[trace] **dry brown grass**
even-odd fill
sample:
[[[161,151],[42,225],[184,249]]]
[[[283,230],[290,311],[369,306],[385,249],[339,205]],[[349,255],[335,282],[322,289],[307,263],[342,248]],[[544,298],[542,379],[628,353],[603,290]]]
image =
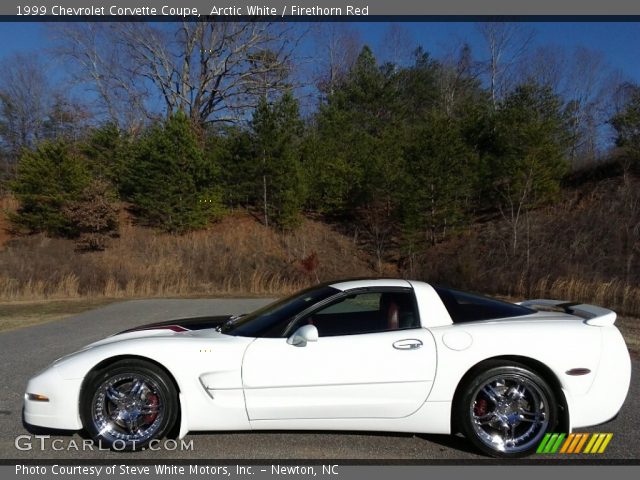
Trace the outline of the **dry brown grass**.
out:
[[[573,278],[568,279],[562,278],[552,280],[548,276],[538,281],[530,294],[538,298],[549,298],[564,299],[574,302],[582,302],[602,305],[619,312],[640,316],[640,287],[628,285],[621,281],[617,280],[606,282],[589,282]],[[527,291],[525,285],[520,285],[518,290],[523,294]]]
[[[103,306],[113,301],[113,299],[99,298],[101,299],[86,299],[82,299],[64,300],[60,301],[50,300],[31,302],[20,302],[0,303],[0,331],[2,331],[45,323],[58,320]]]
[[[10,225],[7,219],[7,214],[17,211],[19,204],[16,198],[11,195],[0,196],[0,250],[2,249],[4,244],[11,238],[10,229]]]
[[[0,301],[7,301],[88,297],[107,297],[111,298],[185,296],[199,295],[284,294],[323,280],[342,277],[374,275],[369,263],[353,242],[322,223],[308,220],[296,232],[283,234],[264,227],[247,214],[237,213],[207,230],[176,236],[130,225],[126,219],[118,237],[105,252],[77,253],[72,241],[38,235],[12,239],[0,253]],[[318,259],[317,268],[309,272],[303,260],[315,252]]]

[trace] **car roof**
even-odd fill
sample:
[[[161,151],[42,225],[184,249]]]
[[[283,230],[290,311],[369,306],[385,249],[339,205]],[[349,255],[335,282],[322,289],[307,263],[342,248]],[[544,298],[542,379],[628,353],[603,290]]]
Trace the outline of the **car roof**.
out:
[[[410,282],[402,279],[384,278],[368,278],[366,279],[354,279],[337,281],[328,285],[331,287],[342,291],[360,288],[376,287],[380,287],[413,288]]]

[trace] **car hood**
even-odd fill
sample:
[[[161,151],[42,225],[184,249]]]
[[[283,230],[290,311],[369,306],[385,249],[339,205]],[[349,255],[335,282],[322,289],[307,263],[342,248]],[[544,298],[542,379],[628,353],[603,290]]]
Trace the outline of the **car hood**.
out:
[[[215,328],[221,325],[232,317],[231,315],[219,316],[193,317],[188,318],[171,320],[146,324],[122,331],[110,336],[85,346],[79,351],[84,351],[99,346],[121,342],[126,340],[150,338],[172,337],[176,339],[182,337],[207,337],[211,338],[216,337],[229,337],[217,331]]]
[[[147,358],[169,368],[184,368],[188,363],[201,368],[202,354],[207,353],[209,362],[202,372],[211,370],[211,365],[223,365],[219,368],[235,368],[236,363],[240,366],[240,359],[246,347],[255,339],[248,337],[243,337],[223,334],[214,327],[231,318],[228,316],[178,319],[143,325],[113,335],[90,344],[77,351],[56,360],[53,365],[62,377],[68,379],[84,378],[88,370],[108,358],[132,355]]]
[[[115,335],[120,335],[135,332],[157,330],[166,330],[178,333],[188,331],[194,331],[214,328],[221,325],[231,318],[231,315],[225,315],[223,316],[216,316],[194,317],[170,320],[166,321],[147,324],[122,331]]]

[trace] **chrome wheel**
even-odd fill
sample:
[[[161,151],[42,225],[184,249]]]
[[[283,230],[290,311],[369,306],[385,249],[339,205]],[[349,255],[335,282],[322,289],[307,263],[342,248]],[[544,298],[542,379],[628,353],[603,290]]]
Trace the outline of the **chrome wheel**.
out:
[[[167,400],[165,391],[154,378],[141,372],[125,372],[112,375],[102,382],[95,391],[91,405],[91,416],[93,424],[93,429],[99,437],[109,439],[111,443],[117,440],[127,444],[131,443],[136,444],[144,443],[153,438],[159,431],[163,424],[165,407]]]
[[[549,426],[551,405],[544,388],[540,386],[528,375],[517,373],[506,373],[492,376],[482,381],[472,393],[469,405],[469,416],[474,433],[480,442],[490,449],[507,454],[515,454],[528,451],[537,446]]]
[[[144,359],[119,359],[100,369],[92,370],[84,380],[80,400],[80,415],[83,427],[91,438],[102,446],[118,451],[144,449],[153,441],[175,433],[174,428],[180,413],[180,407],[177,388],[169,372],[158,365]]]

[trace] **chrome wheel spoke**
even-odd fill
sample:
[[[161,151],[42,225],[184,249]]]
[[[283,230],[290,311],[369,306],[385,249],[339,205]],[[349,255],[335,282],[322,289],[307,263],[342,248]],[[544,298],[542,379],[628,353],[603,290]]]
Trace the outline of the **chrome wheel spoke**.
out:
[[[162,423],[163,413],[163,395],[162,391],[153,379],[142,374],[116,374],[103,382],[95,394],[92,407],[95,430],[121,440],[140,442],[153,437]]]
[[[521,410],[519,413],[519,417],[520,421],[527,422],[535,423],[541,421],[539,420],[544,419],[544,414],[539,412],[532,412]]]
[[[481,417],[476,417],[475,420],[478,424],[483,425],[492,425],[496,423],[497,417],[493,412],[489,412],[489,413]]]
[[[139,378],[135,378],[132,382],[132,386],[128,394],[128,397],[133,400],[134,399],[138,398],[141,394],[145,385],[143,381]]]
[[[496,404],[503,398],[501,393],[496,390],[492,385],[489,384],[485,385],[485,386],[482,391],[489,399],[490,400]]]
[[[547,412],[549,408],[549,403],[542,389],[527,376],[515,373],[492,377],[478,387],[472,397],[473,401],[470,406],[470,411],[473,430],[479,440],[490,448],[509,453],[513,453],[527,450],[539,442],[548,425]]]
[[[131,434],[138,435],[140,432],[139,415],[131,415],[128,419],[126,423],[129,430]]]
[[[117,405],[119,405],[123,400],[125,396],[124,394],[117,390],[112,386],[110,386],[106,389],[105,393],[107,398],[113,403]]]
[[[520,399],[524,398],[526,390],[524,386],[522,385],[516,385],[512,387],[511,387],[507,393],[506,397],[513,399]]]

